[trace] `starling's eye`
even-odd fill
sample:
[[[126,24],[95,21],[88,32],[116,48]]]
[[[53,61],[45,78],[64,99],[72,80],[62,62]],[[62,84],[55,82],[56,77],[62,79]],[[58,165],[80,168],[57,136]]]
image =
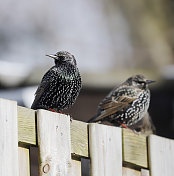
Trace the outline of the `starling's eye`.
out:
[[[65,60],[65,56],[58,56],[59,60],[64,61]]]
[[[143,81],[137,81],[139,84],[143,84],[144,86],[145,82]]]
[[[59,59],[64,60],[64,56],[58,56]]]
[[[144,87],[146,86],[146,83],[143,81],[138,81],[137,84],[138,82],[139,86]]]

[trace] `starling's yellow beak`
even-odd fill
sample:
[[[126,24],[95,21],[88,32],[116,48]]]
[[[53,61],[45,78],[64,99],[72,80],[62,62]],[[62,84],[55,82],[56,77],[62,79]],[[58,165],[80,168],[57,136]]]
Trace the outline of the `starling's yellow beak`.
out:
[[[48,54],[50,55],[45,55],[54,59],[58,58],[57,57],[57,56],[53,54]]]
[[[157,81],[151,80],[146,80],[146,83],[149,84],[156,82]]]

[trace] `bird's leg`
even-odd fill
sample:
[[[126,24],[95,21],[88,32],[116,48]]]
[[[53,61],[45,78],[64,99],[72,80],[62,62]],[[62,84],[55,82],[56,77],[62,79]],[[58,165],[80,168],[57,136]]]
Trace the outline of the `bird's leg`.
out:
[[[119,122],[122,127],[127,129],[132,130],[126,126],[127,125],[120,123],[122,122]]]
[[[127,127],[127,126],[121,123],[119,124],[124,128],[130,129]]]
[[[58,112],[54,110],[55,109],[49,108],[49,110],[53,112]]]
[[[50,111],[63,114],[62,111],[59,110],[58,112],[55,110],[51,108],[49,108]]]
[[[135,129],[133,130],[125,125],[119,122],[122,127],[130,130],[134,133],[137,134],[141,134],[141,132],[137,132]]]
[[[72,122],[73,118],[69,113],[64,114],[67,115],[70,117],[70,122]]]

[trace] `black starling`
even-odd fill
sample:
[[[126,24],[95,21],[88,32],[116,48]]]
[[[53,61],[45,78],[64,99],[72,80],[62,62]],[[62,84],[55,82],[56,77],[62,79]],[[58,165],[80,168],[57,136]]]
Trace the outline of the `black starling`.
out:
[[[64,51],[59,51],[61,52],[58,52],[54,55],[45,55],[54,59],[56,65],[49,69],[47,73],[43,76],[41,83],[38,88],[35,94],[35,99],[31,107],[33,109],[44,109],[59,112],[71,106],[75,101],[78,96],[82,86],[81,83],[81,77],[79,71],[77,67],[76,61],[74,56],[68,52]]]
[[[148,88],[148,84],[155,82],[151,80],[147,80],[143,75],[136,75],[129,78],[123,83],[119,86],[113,89],[101,102],[98,107],[96,116],[95,116],[87,122],[98,122],[102,123],[104,122],[108,122],[116,126],[129,127],[127,128],[134,129],[130,127],[132,127],[140,121],[146,114],[149,106],[150,100],[150,91]]]

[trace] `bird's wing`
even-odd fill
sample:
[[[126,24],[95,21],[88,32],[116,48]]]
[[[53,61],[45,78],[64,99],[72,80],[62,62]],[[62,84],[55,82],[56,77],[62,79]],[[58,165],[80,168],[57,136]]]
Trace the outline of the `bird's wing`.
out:
[[[119,97],[116,101],[111,99],[106,102],[103,103],[105,104],[101,104],[100,107],[102,109],[101,113],[95,120],[95,121],[99,121],[103,119],[104,119],[104,118],[116,113],[117,112],[127,108],[137,97],[131,97],[121,96],[123,97]]]
[[[38,103],[43,93],[50,87],[50,83],[52,82],[51,73],[52,75],[52,70],[50,70],[43,76],[42,80],[35,93],[35,98],[33,103],[31,107],[33,109],[35,109],[35,107]]]
[[[104,118],[116,113],[116,112],[121,111],[127,108],[133,101],[137,99],[137,95],[136,97],[135,95],[131,96],[125,93],[125,91],[119,90],[119,96],[117,96],[117,92],[115,92],[112,94],[111,94],[104,99],[99,105],[99,109],[100,113],[99,114],[95,120],[96,121],[100,121],[104,119]]]
[[[33,103],[31,107],[33,109],[35,109],[35,107],[38,103],[43,93],[49,88],[50,84],[51,81],[43,81],[39,86],[36,91],[35,94],[35,98]]]
[[[105,109],[104,110],[113,108],[117,110],[118,111],[123,110],[121,109],[127,108],[128,105],[134,101],[137,97],[130,97],[123,95],[125,96],[121,96],[115,99],[112,97],[110,98],[112,99],[108,99],[101,104],[100,107],[101,109]]]

